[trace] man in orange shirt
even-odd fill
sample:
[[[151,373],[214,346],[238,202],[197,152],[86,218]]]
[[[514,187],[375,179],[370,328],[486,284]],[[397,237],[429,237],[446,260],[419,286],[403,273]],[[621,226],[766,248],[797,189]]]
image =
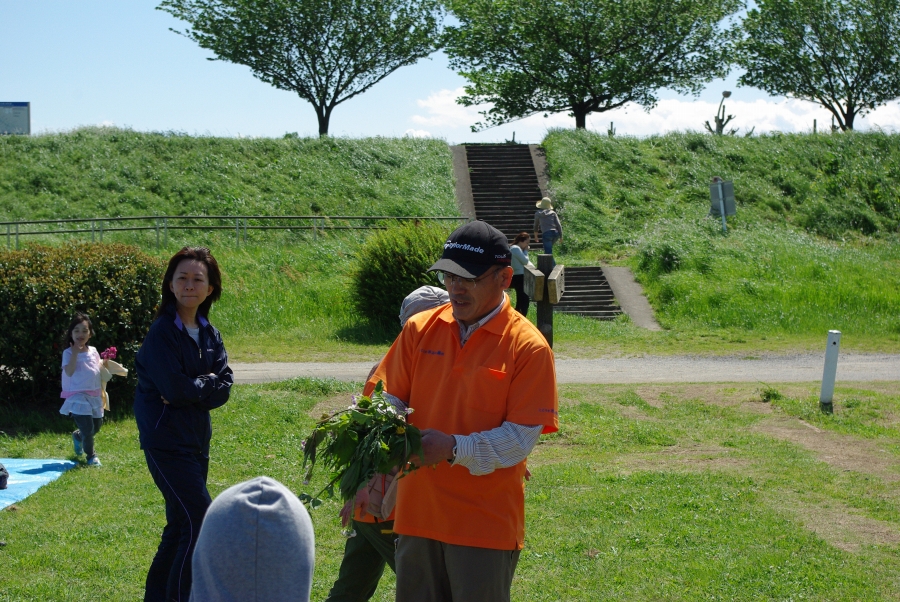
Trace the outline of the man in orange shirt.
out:
[[[524,539],[524,492],[525,460],[541,434],[558,430],[558,404],[553,353],[538,329],[512,308],[504,291],[511,282],[510,251],[504,235],[484,222],[473,221],[455,230],[446,241],[441,259],[432,266],[448,289],[450,303],[411,318],[366,386],[368,394],[381,379],[388,393],[407,402],[413,411],[407,419],[423,431],[423,464],[436,466],[419,470],[399,480],[394,531],[400,535],[396,554],[397,602],[444,601],[509,601],[512,580]]]

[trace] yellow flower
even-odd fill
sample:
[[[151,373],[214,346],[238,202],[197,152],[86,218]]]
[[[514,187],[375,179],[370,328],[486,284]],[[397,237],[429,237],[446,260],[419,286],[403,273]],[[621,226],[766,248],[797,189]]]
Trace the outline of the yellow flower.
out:
[[[396,433],[401,435],[405,433],[406,429],[402,426],[398,426],[396,429]]]

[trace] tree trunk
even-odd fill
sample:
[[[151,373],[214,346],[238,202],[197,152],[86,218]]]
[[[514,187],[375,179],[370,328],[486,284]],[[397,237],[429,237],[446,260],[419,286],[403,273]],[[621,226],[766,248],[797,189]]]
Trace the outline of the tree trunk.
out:
[[[583,109],[573,107],[573,112],[575,117],[576,125],[576,129],[586,129],[586,118],[587,112]]]
[[[330,118],[331,108],[329,107],[316,106],[315,109],[318,121],[319,131],[319,136],[323,137],[328,135],[328,131]]]
[[[852,109],[848,109],[845,113],[844,111],[843,119],[844,123],[842,127],[844,131],[853,131],[853,124],[856,112]]]

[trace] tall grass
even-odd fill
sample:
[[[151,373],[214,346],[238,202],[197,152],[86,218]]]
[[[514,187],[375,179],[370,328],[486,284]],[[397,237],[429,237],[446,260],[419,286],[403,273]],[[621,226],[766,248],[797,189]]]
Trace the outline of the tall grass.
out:
[[[554,130],[545,141],[553,191],[563,219],[566,239],[557,248],[557,262],[569,265],[606,261],[632,266],[666,331],[654,334],[637,328],[625,317],[609,324],[567,315],[557,317],[556,349],[561,357],[589,357],[607,353],[742,352],[748,348],[776,351],[819,349],[826,330],[838,328],[846,334],[845,347],[870,351],[895,351],[900,341],[900,166],[900,137],[881,134],[781,135],[741,138],[685,133],[639,139]],[[455,215],[449,152],[443,142],[404,139],[223,139],[96,128],[55,135],[0,139],[0,216],[19,217],[201,213]],[[379,357],[395,334],[394,326],[373,326],[355,312],[347,292],[359,244],[369,233],[250,232],[246,244],[228,231],[172,231],[158,254],[166,258],[183,243],[210,245],[225,270],[224,295],[212,314],[235,360],[367,360]],[[729,220],[729,235],[722,236],[718,220],[707,218],[710,176],[717,175],[734,180],[739,214]],[[107,238],[154,249],[155,232],[107,234]],[[392,285],[374,280],[372,287]]]
[[[263,361],[272,358],[295,361],[313,361],[339,358],[345,360],[373,360],[379,358],[399,330],[399,323],[374,324],[358,313],[350,299],[350,276],[360,244],[371,233],[320,235],[316,242],[286,238],[275,244],[237,247],[224,243],[213,249],[223,273],[223,295],[211,312],[211,320],[222,332],[229,352],[235,359]],[[372,286],[389,286],[387,282],[372,281]]]
[[[697,133],[676,133],[645,138],[610,137],[584,131],[552,131],[544,141],[550,170],[551,185],[560,206],[566,230],[565,244],[570,253],[593,248],[611,252],[628,245],[644,226],[665,219],[699,219],[709,212],[709,181],[715,175],[734,182],[738,210],[737,223],[786,224],[836,240],[868,234],[893,240],[900,231],[900,136],[877,133],[849,133],[837,135],[772,135],[749,137],[713,136]]]
[[[244,139],[188,136],[180,133],[144,133],[114,128],[86,128],[60,134],[0,137],[0,220],[128,216],[139,215],[403,215],[456,216],[450,153],[446,143],[437,140],[374,138],[363,139],[323,138]]]
[[[783,226],[757,225],[734,229],[727,238],[720,235],[715,224],[707,221],[663,220],[647,230],[638,240],[639,252],[633,262],[665,325],[673,329],[720,328],[751,332],[800,334],[838,329],[849,335],[900,335],[900,246],[891,244],[860,246],[828,242]]]

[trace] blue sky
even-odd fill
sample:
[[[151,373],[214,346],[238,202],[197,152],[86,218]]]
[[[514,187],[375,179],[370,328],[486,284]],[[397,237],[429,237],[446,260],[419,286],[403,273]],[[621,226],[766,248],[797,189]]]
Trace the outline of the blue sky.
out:
[[[81,126],[112,125],[143,131],[177,131],[195,135],[279,137],[288,132],[315,136],[318,124],[311,106],[292,93],[276,89],[256,79],[246,66],[205,60],[213,54],[169,30],[185,24],[156,9],[157,0],[0,0],[0,101],[31,101],[32,133],[63,131]],[[540,142],[548,127],[574,127],[574,120],[564,114],[534,117],[473,135],[468,126],[478,120],[477,110],[455,104],[465,80],[449,69],[445,56],[438,54],[413,66],[401,68],[365,93],[335,108],[329,130],[334,136],[432,136],[452,143],[502,141],[514,136],[518,141]],[[759,131],[809,131],[815,118],[820,128],[831,122],[828,112],[810,103],[774,98],[752,88],[736,88],[734,73],[727,80],[711,82],[698,98],[663,91],[659,105],[651,113],[634,106],[588,117],[588,128],[605,132],[612,120],[619,135],[645,136],[672,130],[703,129],[703,121],[712,119],[724,89],[734,93],[726,103],[727,112],[736,116],[730,126]],[[857,124],[857,129],[900,127],[900,106],[894,101]]]

